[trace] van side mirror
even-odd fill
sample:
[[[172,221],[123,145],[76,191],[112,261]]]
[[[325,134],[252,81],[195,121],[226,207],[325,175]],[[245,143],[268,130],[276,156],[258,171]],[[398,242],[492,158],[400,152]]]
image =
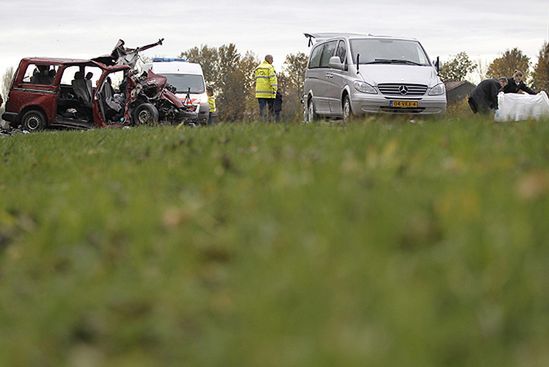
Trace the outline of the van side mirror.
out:
[[[343,70],[344,68],[344,64],[343,64],[338,56],[335,56],[331,57],[329,62],[329,66],[334,69]]]
[[[440,73],[440,57],[437,57],[435,64],[435,67],[437,71],[437,73]]]

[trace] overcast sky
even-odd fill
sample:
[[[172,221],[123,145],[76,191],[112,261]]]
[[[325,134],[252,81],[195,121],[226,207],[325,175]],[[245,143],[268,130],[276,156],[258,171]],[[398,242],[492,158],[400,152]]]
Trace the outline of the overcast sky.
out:
[[[421,41],[431,57],[441,56],[443,60],[464,50],[475,60],[491,60],[507,49],[517,47],[522,50],[536,62],[538,53],[547,37],[549,20],[549,0],[512,1],[508,0],[462,0],[458,1],[436,0],[385,0],[381,1],[359,0],[274,1],[270,3],[247,0],[211,0],[207,1],[163,0],[58,0],[54,1],[34,0],[0,0],[0,73],[10,66],[16,66],[22,57],[39,56],[86,58],[109,53],[119,38],[125,39],[128,46],[137,46],[165,38],[165,45],[147,52],[148,56],[177,56],[181,51],[204,44],[216,46],[232,42],[242,51],[250,50],[262,57],[267,53],[275,55],[275,66],[280,67],[285,54],[308,51],[303,32],[348,32],[415,37]]]

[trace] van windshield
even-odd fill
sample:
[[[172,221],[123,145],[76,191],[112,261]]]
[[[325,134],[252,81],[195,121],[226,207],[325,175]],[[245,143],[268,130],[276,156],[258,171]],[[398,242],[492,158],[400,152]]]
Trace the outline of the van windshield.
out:
[[[203,77],[201,75],[185,74],[165,74],[161,74],[168,79],[168,83],[172,85],[177,89],[177,93],[187,93],[190,87],[190,93],[195,94],[200,94],[205,93],[205,86]]]
[[[423,48],[417,41],[382,39],[356,39],[350,41],[353,58],[355,64],[359,54],[360,56],[360,64],[396,64],[409,65],[430,66],[429,60]]]

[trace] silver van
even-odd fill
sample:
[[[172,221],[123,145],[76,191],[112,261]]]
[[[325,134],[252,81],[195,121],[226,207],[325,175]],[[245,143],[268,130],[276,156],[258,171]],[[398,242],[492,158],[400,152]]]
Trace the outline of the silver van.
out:
[[[352,116],[358,116],[370,113],[378,113],[435,115],[445,113],[447,106],[446,89],[438,74],[439,64],[431,61],[420,42],[414,39],[354,34],[330,34],[306,34],[312,47],[304,85],[304,118],[307,123],[322,117],[348,119]]]

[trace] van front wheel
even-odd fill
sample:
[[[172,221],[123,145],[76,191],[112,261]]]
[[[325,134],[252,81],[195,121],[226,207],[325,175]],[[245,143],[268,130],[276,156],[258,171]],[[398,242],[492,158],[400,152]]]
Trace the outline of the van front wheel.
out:
[[[133,119],[134,125],[153,125],[159,123],[159,113],[157,108],[153,105],[149,103],[143,103],[136,108],[133,112]]]
[[[353,114],[351,104],[350,99],[348,95],[345,95],[345,96],[343,100],[343,118],[344,122],[348,122],[352,117]]]
[[[315,110],[314,103],[312,99],[310,99],[307,104],[307,106],[305,116],[305,123],[311,123],[316,121],[317,119],[318,121],[318,117]]]

